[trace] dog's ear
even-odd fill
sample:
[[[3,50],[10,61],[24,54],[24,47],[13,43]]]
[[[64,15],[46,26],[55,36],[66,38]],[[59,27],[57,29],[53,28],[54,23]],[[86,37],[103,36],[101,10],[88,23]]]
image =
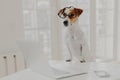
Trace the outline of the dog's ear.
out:
[[[58,15],[59,17],[64,19],[65,17],[66,19],[66,15],[67,16],[64,12],[66,8],[62,8],[64,9],[59,10]]]
[[[78,8],[75,8],[75,13],[76,11],[78,18],[83,12],[83,10]]]

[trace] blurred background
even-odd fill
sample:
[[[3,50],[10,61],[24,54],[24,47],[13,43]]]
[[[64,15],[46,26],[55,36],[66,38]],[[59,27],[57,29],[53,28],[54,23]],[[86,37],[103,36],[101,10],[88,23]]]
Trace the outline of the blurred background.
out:
[[[25,39],[28,40],[36,41],[40,41],[41,48],[41,52],[49,54],[51,54],[51,42],[53,42],[53,49],[54,47],[57,51],[54,53],[57,54],[57,52],[59,56],[59,54],[67,52],[64,47],[62,50],[64,52],[61,52],[61,46],[62,46],[64,45],[64,41],[61,45],[62,37],[60,36],[63,36],[62,32],[64,28],[61,21],[59,19],[55,19],[57,18],[57,12],[64,7],[69,6],[73,6],[78,7],[84,10],[84,12],[81,16],[79,20],[79,24],[85,34],[85,38],[87,39],[89,46],[91,50],[91,54],[96,57],[98,61],[99,59],[106,60],[115,60],[115,59],[119,60],[120,56],[119,49],[119,15],[119,4],[120,2],[117,0],[95,0],[97,1],[91,0],[59,0],[61,1],[53,0],[52,1],[46,0],[23,0],[23,8],[24,26],[24,31]],[[53,38],[57,41],[51,41],[52,39],[50,38]],[[56,45],[58,49],[59,47],[59,50],[56,49]],[[55,28],[53,29],[50,28]]]

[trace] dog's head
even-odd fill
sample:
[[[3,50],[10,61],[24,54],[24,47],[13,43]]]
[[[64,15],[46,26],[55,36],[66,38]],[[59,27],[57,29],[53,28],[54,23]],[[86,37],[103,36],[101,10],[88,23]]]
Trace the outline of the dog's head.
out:
[[[58,16],[63,19],[65,19],[63,23],[65,26],[69,26],[67,25],[72,24],[77,21],[80,15],[82,14],[83,10],[78,8],[75,8],[71,6],[70,7],[66,7],[62,9],[58,12]],[[67,20],[66,21],[66,19],[67,19]]]

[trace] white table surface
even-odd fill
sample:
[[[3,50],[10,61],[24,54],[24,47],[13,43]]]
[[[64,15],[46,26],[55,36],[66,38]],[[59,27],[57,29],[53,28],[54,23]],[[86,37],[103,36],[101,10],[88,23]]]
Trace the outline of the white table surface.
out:
[[[0,79],[1,80],[51,80],[49,79],[48,78],[41,75],[30,70],[30,69],[26,69],[24,70],[11,75],[1,78]]]
[[[70,70],[71,69],[73,71],[77,71],[77,70],[79,71],[83,69],[87,69],[88,70],[88,74],[85,75],[81,77],[82,78],[78,80],[120,80],[120,64],[106,63],[86,63],[81,65],[79,64],[71,64],[72,63],[64,64],[62,63],[63,64],[66,68],[62,68],[64,69],[62,70],[66,69]],[[48,78],[37,73],[33,72],[29,69],[25,69],[25,70],[18,72],[14,74],[10,75],[6,77],[0,78],[0,80],[53,80],[49,78]],[[96,77],[95,71],[106,71],[110,76],[105,78],[101,78],[97,76]],[[60,65],[61,63],[60,64],[56,64],[55,66],[57,66],[59,68],[63,67]],[[71,65],[71,68],[67,68],[68,66]]]

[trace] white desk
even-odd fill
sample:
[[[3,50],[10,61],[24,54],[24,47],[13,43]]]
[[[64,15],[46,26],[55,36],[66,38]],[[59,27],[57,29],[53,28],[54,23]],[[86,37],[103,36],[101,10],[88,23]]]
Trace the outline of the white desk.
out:
[[[6,77],[0,78],[0,80],[51,80],[49,79],[48,78],[41,75],[37,73],[33,72],[29,69],[25,69],[25,70],[18,72],[14,74],[10,75]]]
[[[72,65],[72,64],[62,64],[66,66],[66,68],[63,69],[70,69],[70,68],[67,68],[68,65],[71,65],[72,66],[71,69],[72,71],[77,71],[77,70],[79,71],[83,69],[85,69],[87,68],[88,72],[88,74],[77,76],[69,78],[63,79],[61,80],[74,80],[72,79],[77,80],[120,80],[120,64],[115,64],[109,63],[111,64],[103,63],[86,63],[88,64],[83,64],[82,68],[81,65],[77,64]],[[33,72],[29,69],[27,69],[22,71],[21,71],[6,77],[0,78],[0,80],[54,80],[49,78],[48,78],[37,73]],[[97,76],[96,75],[95,71],[105,71],[110,75],[107,77],[103,77],[101,78]],[[61,68],[60,64],[56,64],[57,67],[58,65],[60,69]],[[84,67],[85,65],[85,68]]]

